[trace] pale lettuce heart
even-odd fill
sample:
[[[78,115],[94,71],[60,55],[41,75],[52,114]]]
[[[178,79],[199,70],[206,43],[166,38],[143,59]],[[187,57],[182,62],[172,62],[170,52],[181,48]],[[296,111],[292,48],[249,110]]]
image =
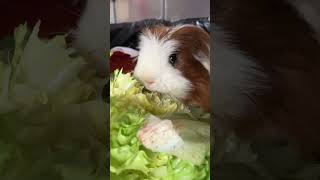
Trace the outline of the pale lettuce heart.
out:
[[[44,90],[56,91],[64,86],[68,82],[74,80],[80,71],[80,69],[85,62],[82,58],[70,58],[70,51],[63,47],[65,42],[60,38],[56,38],[51,41],[43,41],[38,38],[39,29],[40,25],[40,20],[35,26],[26,44],[23,52],[21,56],[20,65],[24,81],[31,86],[39,89]]]
[[[12,57],[8,55],[7,59],[1,59],[0,64],[0,81],[1,85],[0,90],[0,114],[4,114],[25,107],[30,110],[49,102],[57,104],[63,104],[76,101],[82,97],[82,99],[87,98],[94,92],[93,87],[88,83],[80,81],[79,76],[81,70],[86,63],[81,57],[73,57],[69,56],[75,51],[72,49],[67,49],[65,38],[64,36],[57,36],[50,40],[43,40],[38,37],[40,22],[40,20],[33,29],[30,35],[28,33],[27,25],[25,24],[18,26],[14,32],[14,52]],[[2,58],[6,58],[5,56],[1,56]]]

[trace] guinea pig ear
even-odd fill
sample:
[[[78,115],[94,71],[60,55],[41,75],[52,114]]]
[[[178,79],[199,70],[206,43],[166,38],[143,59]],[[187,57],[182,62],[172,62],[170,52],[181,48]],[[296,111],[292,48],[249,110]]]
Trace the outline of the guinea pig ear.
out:
[[[197,60],[206,68],[210,75],[210,57],[207,56],[204,52],[200,51],[198,51],[195,55],[194,53],[194,58]]]
[[[109,51],[112,53],[116,52],[120,52],[125,54],[130,55],[131,58],[135,58],[139,55],[139,51],[136,50],[131,48],[119,46],[117,46],[113,48]]]

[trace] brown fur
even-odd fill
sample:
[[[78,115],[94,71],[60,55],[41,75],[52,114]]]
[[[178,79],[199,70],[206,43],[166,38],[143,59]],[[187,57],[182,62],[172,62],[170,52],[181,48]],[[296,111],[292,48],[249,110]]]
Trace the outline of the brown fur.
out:
[[[282,0],[244,0],[240,1],[234,0],[217,0],[213,9],[213,19],[216,24],[225,29],[232,37],[230,41],[234,47],[253,58],[262,67],[264,72],[268,75],[270,89],[256,94],[252,94],[253,99],[257,107],[257,112],[251,112],[248,109],[246,116],[240,117],[243,121],[237,120],[235,126],[239,133],[249,136],[258,132],[264,132],[260,129],[267,129],[266,124],[272,125],[282,133],[290,135],[300,144],[303,151],[308,152],[307,155],[320,154],[320,142],[319,138],[320,120],[320,52],[320,45],[314,37],[314,33],[310,26],[302,19],[294,9]]]
[[[187,102],[192,104],[199,105],[207,111],[210,112],[210,76],[208,72],[200,62],[192,56],[200,51],[204,53],[209,57],[209,49],[205,46],[208,44],[209,46],[209,35],[204,31],[199,28],[193,27],[185,27],[180,29],[172,34],[171,38],[180,41],[181,45],[178,50],[178,62],[176,67],[181,70],[184,76],[191,81],[194,87],[189,96],[186,100]]]

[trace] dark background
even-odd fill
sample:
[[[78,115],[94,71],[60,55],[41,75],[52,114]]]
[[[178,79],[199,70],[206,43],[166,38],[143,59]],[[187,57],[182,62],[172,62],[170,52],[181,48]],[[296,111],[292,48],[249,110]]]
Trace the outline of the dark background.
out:
[[[81,0],[76,1],[72,0],[0,0],[0,36],[5,36],[9,35],[13,33],[13,29],[20,24],[27,22],[29,26],[33,26],[39,19],[42,21],[40,29],[40,36],[50,36],[54,34],[60,33],[67,32],[72,28],[76,27],[76,24],[85,6],[85,1]]]

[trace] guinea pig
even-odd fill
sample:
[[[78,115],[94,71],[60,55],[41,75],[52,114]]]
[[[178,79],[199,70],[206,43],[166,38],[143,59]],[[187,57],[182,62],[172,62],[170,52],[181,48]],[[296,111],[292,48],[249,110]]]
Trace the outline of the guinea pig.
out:
[[[208,33],[201,28],[193,25],[181,25],[173,26],[155,25],[157,26],[148,27],[142,30],[138,47],[139,52],[136,65],[133,72],[134,76],[143,83],[147,90],[168,94],[185,102],[190,105],[200,106],[209,113],[210,109],[210,50],[209,43],[210,37]]]
[[[319,157],[320,151],[319,131],[320,127],[320,67],[319,14],[316,10],[320,7],[316,1],[284,0],[241,0],[216,0],[212,9],[213,29],[213,73],[212,108],[215,124],[221,125],[220,129],[232,130],[240,136],[251,140],[256,138],[291,139],[299,145],[302,155],[313,157]]]

